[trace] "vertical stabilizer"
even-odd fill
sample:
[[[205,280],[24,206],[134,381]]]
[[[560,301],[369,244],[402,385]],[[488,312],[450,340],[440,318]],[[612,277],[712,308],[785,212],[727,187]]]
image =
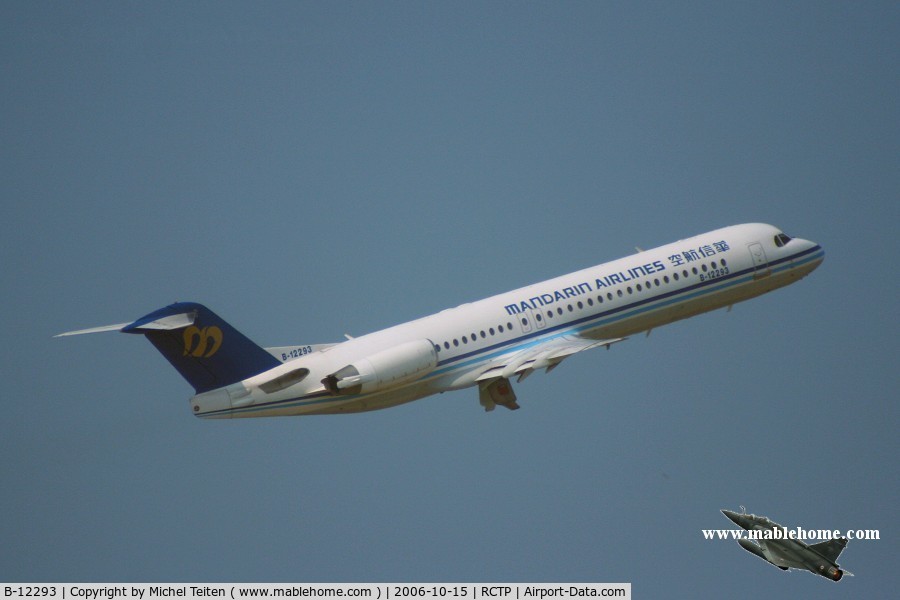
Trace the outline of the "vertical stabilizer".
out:
[[[171,305],[153,312],[122,328],[121,332],[143,334],[199,393],[232,384],[270,369],[281,364],[277,359],[250,340],[206,307],[198,303],[184,302]]]
[[[198,394],[238,382],[268,370],[281,364],[276,358],[250,340],[206,307],[198,303],[184,302],[171,305],[153,312],[133,322],[92,328],[60,334],[56,337],[112,331],[145,335],[148,339],[195,389]]]

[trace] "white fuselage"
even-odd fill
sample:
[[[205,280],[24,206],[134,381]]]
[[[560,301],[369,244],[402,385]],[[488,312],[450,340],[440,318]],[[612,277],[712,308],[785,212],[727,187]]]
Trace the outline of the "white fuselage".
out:
[[[488,370],[507,363],[511,356],[563,339],[615,340],[754,297],[795,282],[812,271],[824,260],[824,250],[813,242],[785,237],[777,228],[763,224],[744,224],[717,230],[461,306],[349,340],[287,361],[274,369],[234,385],[194,396],[191,400],[196,416],[218,418],[272,416],[355,412],[385,408],[444,391],[471,387]],[[397,383],[383,382],[372,391],[328,391],[322,380],[346,366],[375,364],[391,350],[405,344],[410,348],[426,339],[433,349],[433,364],[419,372],[412,369],[396,379]],[[296,373],[298,368],[310,371],[299,383],[268,394],[257,385],[286,373]]]

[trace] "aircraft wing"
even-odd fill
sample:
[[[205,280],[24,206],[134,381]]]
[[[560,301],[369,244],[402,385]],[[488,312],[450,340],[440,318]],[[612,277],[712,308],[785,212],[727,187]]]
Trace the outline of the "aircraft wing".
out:
[[[538,343],[531,347],[499,358],[491,363],[488,367],[476,380],[480,382],[498,378],[508,379],[517,375],[520,382],[536,370],[545,368],[548,373],[567,357],[582,351],[598,347],[608,347],[613,344],[623,341],[628,338],[618,338],[598,340],[588,339],[574,335],[565,335],[554,339]]]

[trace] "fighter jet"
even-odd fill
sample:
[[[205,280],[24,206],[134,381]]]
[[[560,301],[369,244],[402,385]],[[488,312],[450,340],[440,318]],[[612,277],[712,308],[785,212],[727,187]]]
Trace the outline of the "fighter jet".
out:
[[[722,513],[740,527],[750,532],[757,531],[756,543],[746,538],[737,539],[741,547],[781,569],[786,571],[790,569],[802,569],[838,582],[845,574],[853,575],[841,569],[835,561],[847,544],[847,539],[842,537],[810,545],[798,539],[790,539],[787,529],[765,517],[742,513],[738,513],[722,509]]]

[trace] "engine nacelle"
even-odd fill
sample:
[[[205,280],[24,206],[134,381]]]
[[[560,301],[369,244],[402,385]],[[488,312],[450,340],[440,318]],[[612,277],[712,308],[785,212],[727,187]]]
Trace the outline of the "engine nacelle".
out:
[[[838,568],[830,566],[824,565],[819,566],[819,572],[824,576],[835,581],[840,581],[844,574],[842,570]]]
[[[438,360],[434,344],[429,340],[424,339],[405,343],[358,360],[325,377],[321,382],[332,395],[348,395],[374,392],[393,387],[411,381],[428,373],[436,367]]]

